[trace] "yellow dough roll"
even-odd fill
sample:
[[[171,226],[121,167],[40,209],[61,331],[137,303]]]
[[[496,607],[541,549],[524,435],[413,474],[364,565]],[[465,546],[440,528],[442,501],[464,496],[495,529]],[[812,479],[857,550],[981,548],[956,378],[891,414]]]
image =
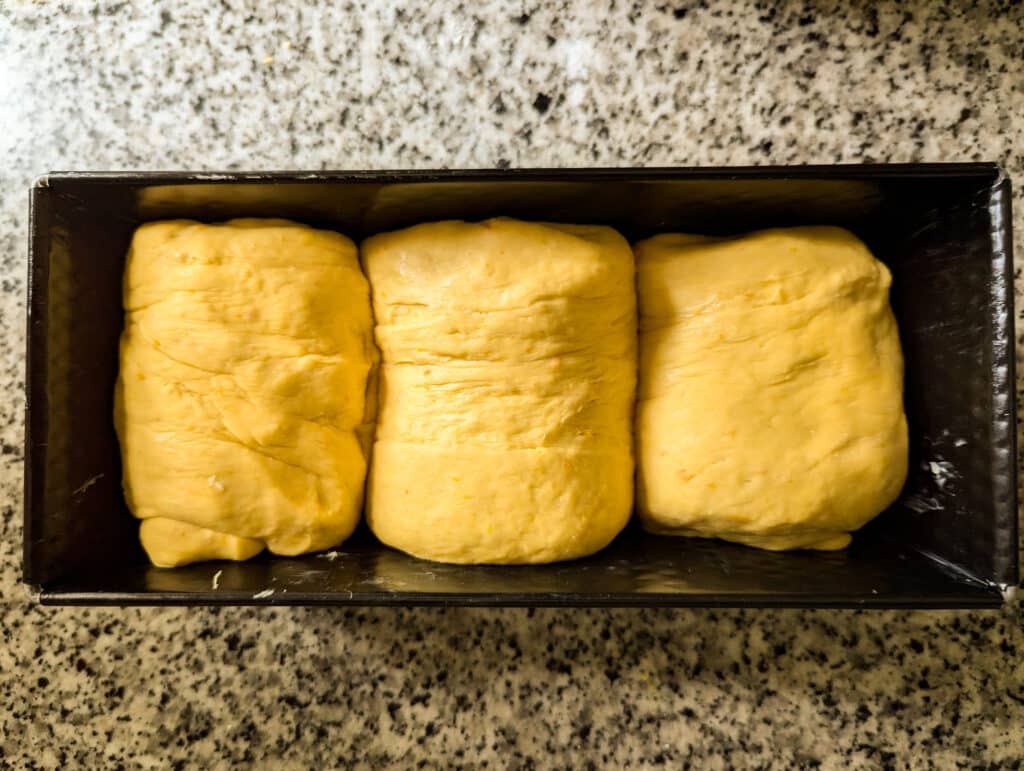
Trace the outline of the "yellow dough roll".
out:
[[[362,246],[362,258],[372,286],[377,339],[382,355],[379,415],[368,488],[367,519],[375,534],[387,544],[427,559],[460,563],[540,563],[585,556],[605,546],[624,526],[631,512],[633,474],[631,424],[636,362],[634,264],[630,247],[616,232],[606,227],[539,224],[497,218],[482,223],[440,222],[371,237]]]
[[[848,545],[850,535],[895,500],[907,475],[907,431],[902,402],[903,364],[895,321],[888,300],[891,274],[853,234],[835,227],[807,227],[764,231],[737,238],[719,239],[675,234],[661,235],[636,245],[640,316],[640,370],[637,414],[638,506],[642,524],[652,532],[720,538],[769,549],[838,549]]]
[[[121,341],[121,365],[115,398],[115,424],[121,443],[126,501],[141,523],[141,542],[155,565],[172,566],[205,559],[247,559],[265,547],[277,554],[291,555],[333,547],[349,535],[359,520],[366,472],[366,448],[360,440],[373,416],[366,395],[368,378],[376,361],[368,285],[359,265],[355,244],[341,235],[280,220],[236,220],[217,226],[177,220],[143,225],[134,235],[124,277],[125,326]]]
[[[264,541],[236,536],[200,527],[165,517],[153,517],[140,522],[139,535],[144,549],[154,565],[162,567],[172,567],[190,563],[216,559],[247,560],[265,549]]]

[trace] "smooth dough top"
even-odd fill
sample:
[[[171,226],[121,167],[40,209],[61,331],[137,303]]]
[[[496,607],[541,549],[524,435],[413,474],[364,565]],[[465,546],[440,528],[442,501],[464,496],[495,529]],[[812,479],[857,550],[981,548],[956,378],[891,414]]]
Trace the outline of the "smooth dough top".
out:
[[[124,280],[125,328],[122,337],[115,420],[121,442],[126,496],[133,513],[144,521],[141,540],[155,563],[165,565],[215,557],[246,558],[265,546],[275,553],[290,555],[334,546],[351,533],[360,515],[367,460],[359,435],[368,436],[373,404],[366,397],[368,377],[376,360],[368,284],[360,269],[355,245],[343,236],[281,220],[235,220],[218,226],[176,220],[142,225],[133,237]]]
[[[907,430],[902,404],[903,364],[895,321],[888,300],[890,273],[854,235],[840,228],[810,227],[764,231],[737,238],[720,239],[676,234],[659,236],[637,244],[641,340],[637,425],[639,511],[644,525],[652,531],[723,538],[766,548],[843,548],[852,532],[884,509],[899,493],[907,472]]]
[[[636,363],[634,265],[630,246],[610,228],[540,224],[498,219],[479,223],[439,222],[374,236],[362,244],[363,261],[372,286],[377,340],[382,352],[379,416],[369,486],[367,516],[372,529],[384,542],[419,556],[442,561],[469,563],[544,562],[587,555],[607,544],[625,524],[631,509],[633,475],[631,425]]]

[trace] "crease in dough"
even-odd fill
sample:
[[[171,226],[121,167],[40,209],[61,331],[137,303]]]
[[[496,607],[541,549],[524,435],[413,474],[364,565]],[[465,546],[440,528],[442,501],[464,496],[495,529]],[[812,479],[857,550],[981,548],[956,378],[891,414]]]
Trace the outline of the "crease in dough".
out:
[[[277,554],[291,555],[334,547],[351,534],[360,516],[366,471],[366,438],[374,418],[371,384],[376,363],[368,285],[359,265],[355,245],[345,237],[282,220],[235,220],[215,226],[185,220],[145,224],[136,231],[128,256],[124,280],[125,325],[121,340],[121,366],[115,393],[115,424],[121,444],[126,501],[140,522],[140,542],[154,564],[167,567],[208,559],[247,559],[265,548]]]
[[[891,274],[853,234],[836,227],[808,227],[763,231],[735,238],[702,238],[673,233],[637,243],[640,349],[636,434],[638,465],[638,512],[644,528],[657,533],[720,538],[768,549],[841,549],[850,542],[850,534],[886,508],[899,494],[907,474],[907,427],[902,404],[903,364],[895,320],[888,302]]]

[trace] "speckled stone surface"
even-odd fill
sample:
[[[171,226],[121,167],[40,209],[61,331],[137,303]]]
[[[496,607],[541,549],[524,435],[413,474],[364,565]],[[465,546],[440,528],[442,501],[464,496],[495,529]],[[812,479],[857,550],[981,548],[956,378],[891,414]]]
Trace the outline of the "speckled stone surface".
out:
[[[714,3],[683,0],[673,4],[547,0],[525,3],[254,2],[52,3],[0,0],[0,644],[0,767],[225,768],[250,762],[270,768],[387,767],[469,768],[1012,767],[1024,756],[1024,635],[1016,612],[889,612],[222,609],[42,609],[19,584],[27,187],[35,175],[54,169],[273,169],[715,164],[859,161],[1000,160],[1016,184],[1016,250],[1024,256],[1024,6],[953,3]]]

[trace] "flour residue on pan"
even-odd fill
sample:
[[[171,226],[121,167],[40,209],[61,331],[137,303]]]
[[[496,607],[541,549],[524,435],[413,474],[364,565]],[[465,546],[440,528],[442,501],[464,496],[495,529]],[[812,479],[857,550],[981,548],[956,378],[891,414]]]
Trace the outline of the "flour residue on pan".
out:
[[[919,513],[941,510],[944,506],[940,499],[943,495],[955,492],[955,481],[961,477],[954,464],[938,453],[933,453],[931,457],[927,457],[920,462],[920,467],[922,471],[926,472],[925,479],[929,480],[928,489],[924,490],[919,490],[904,497],[901,502],[908,508]],[[959,438],[953,441],[953,446],[959,449],[967,444],[966,440]],[[943,433],[944,438],[949,439],[949,431]]]
[[[923,513],[934,510],[941,510],[943,507],[936,498],[917,494],[912,494],[902,499],[902,503],[908,508],[918,513]]]
[[[952,481],[959,476],[955,468],[951,462],[940,459],[928,461],[922,464],[925,470],[929,471],[935,484],[941,491],[945,491]]]

